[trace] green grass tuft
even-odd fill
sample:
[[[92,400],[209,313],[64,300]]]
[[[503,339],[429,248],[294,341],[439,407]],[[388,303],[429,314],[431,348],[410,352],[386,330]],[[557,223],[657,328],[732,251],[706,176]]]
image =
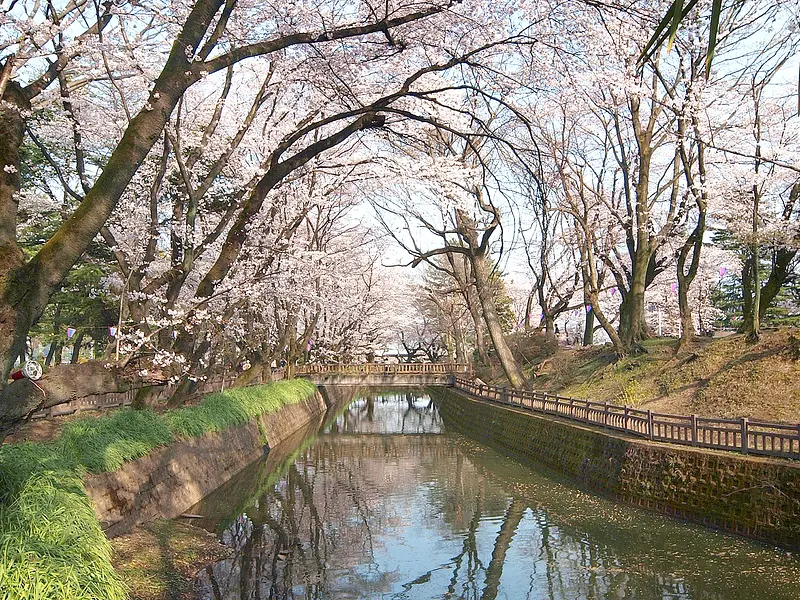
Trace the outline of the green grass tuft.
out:
[[[259,415],[276,411],[285,406],[299,402],[309,397],[316,389],[313,384],[305,380],[299,379],[272,383],[267,385],[242,388],[236,388],[208,395],[199,406],[183,408],[166,414],[166,419],[171,429],[176,435],[184,437],[196,437],[210,431],[219,431],[248,422]]]
[[[127,597],[127,591],[112,567],[110,544],[103,533],[82,483],[76,464],[46,444],[27,444],[0,446],[0,574],[0,599],[5,600],[107,599],[121,600]]]
[[[76,462],[92,473],[99,473],[118,469],[127,461],[134,460],[145,455],[155,447],[168,444],[173,439],[173,435],[165,419],[151,410],[121,409],[108,416],[92,417],[77,420],[65,424],[61,436],[54,444],[66,456],[73,456]]]
[[[103,533],[82,483],[81,475],[87,471],[93,473],[115,470],[125,462],[144,456],[156,447],[168,444],[177,436],[192,437],[242,424],[258,416],[304,400],[316,391],[315,385],[303,380],[290,380],[254,387],[233,389],[210,395],[199,406],[185,408],[159,415],[150,410],[123,409],[107,416],[81,419],[65,424],[61,437],[52,443],[30,443],[0,446],[0,600],[119,600],[127,598],[127,590],[112,567],[110,544]]]

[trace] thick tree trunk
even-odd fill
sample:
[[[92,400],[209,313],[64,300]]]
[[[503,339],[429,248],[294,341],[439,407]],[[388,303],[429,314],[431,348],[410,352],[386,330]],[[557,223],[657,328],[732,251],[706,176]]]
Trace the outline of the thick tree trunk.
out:
[[[187,377],[183,377],[170,398],[167,403],[167,407],[171,409],[177,408],[184,404],[192,395],[198,387],[198,382],[192,380]]]
[[[551,341],[556,339],[555,330],[555,320],[552,314],[547,314],[547,312],[544,316],[545,326],[545,335],[547,340]]]
[[[138,390],[131,406],[136,409],[141,409],[151,407],[155,407],[157,403],[156,400],[163,387],[164,386],[144,386]]]
[[[484,331],[484,325],[480,306],[474,292],[470,292],[467,296],[467,304],[475,329],[475,340],[476,350],[478,354],[478,359],[481,364],[488,364],[488,355]]]
[[[688,297],[690,287],[695,278],[698,271],[703,238],[705,231],[705,221],[706,215],[704,203],[700,208],[700,212],[696,226],[692,233],[688,238],[679,252],[677,262],[678,296],[681,325],[681,336],[678,348],[684,348],[692,343],[696,334],[694,326],[692,312]],[[688,271],[685,270],[686,261],[690,252],[692,253],[692,259]]]
[[[696,337],[696,331],[694,326],[692,310],[688,299],[688,295],[690,282],[681,282],[679,277],[678,290],[678,297],[680,324],[681,329],[680,333],[679,348],[683,348],[687,347],[693,343]]]
[[[15,241],[16,202],[12,194],[19,190],[18,172],[20,168],[19,150],[24,129],[22,115],[15,107],[23,107],[14,97],[11,108],[0,111],[0,162],[17,170],[3,169],[0,180],[0,368],[0,400],[10,402],[8,389],[19,388],[5,383],[14,361],[24,347],[28,331],[41,315],[52,294],[104,225],[132,178],[158,138],[184,91],[202,75],[193,72],[190,57],[205,36],[208,27],[222,4],[222,0],[198,0],[193,7],[148,98],[147,106],[133,118],[97,180],[78,207],[35,256],[26,265]],[[1,413],[15,415],[24,402],[15,402],[7,407],[0,404]],[[11,81],[2,98],[7,102],[20,87]]]
[[[634,345],[648,337],[645,315],[645,296],[647,273],[647,266],[651,257],[644,255],[644,250],[639,250],[636,255],[631,280],[631,285],[620,306],[620,316],[619,337],[626,354]]]
[[[611,340],[617,355],[624,356],[627,352],[617,331],[611,322],[602,311],[599,301],[599,291],[600,287],[593,247],[590,243],[580,244],[582,266],[583,291],[584,303],[592,310],[586,313],[586,328],[591,324],[591,334],[593,338],[593,322],[596,317]],[[586,330],[584,336],[584,343],[588,339]],[[584,223],[582,229],[587,230]]]
[[[739,332],[746,332],[752,330],[753,320],[753,279],[752,275],[753,267],[753,263],[752,256],[749,256],[744,262],[742,270],[742,303],[743,323]]]
[[[70,362],[70,364],[77,364],[79,358],[82,345],[85,333],[81,331],[74,342]]]
[[[772,267],[768,278],[761,290],[761,296],[759,306],[759,321],[763,322],[769,309],[773,304],[790,274],[790,267],[798,251],[797,249],[780,247],[773,250]]]
[[[489,268],[485,255],[472,256],[472,262],[476,287],[487,328],[502,368],[512,387],[521,388],[525,386],[525,377],[505,339],[500,320],[495,304],[489,280]]]
[[[621,356],[625,356],[627,352],[622,340],[610,321],[600,308],[599,298],[596,294],[586,291],[585,296],[590,304],[591,311],[599,322],[611,340],[617,355]],[[587,313],[587,321],[589,315]]]
[[[768,311],[774,304],[777,297],[790,274],[790,267],[798,251],[790,248],[778,248],[773,251],[773,257],[771,269],[766,281],[760,291],[758,307],[759,312],[758,317],[759,324],[763,323]],[[751,254],[745,262],[742,272],[743,298],[743,324],[741,328],[742,333],[750,334],[755,328],[754,311],[755,313],[754,291],[753,260]]]
[[[20,182],[20,150],[23,140],[25,128],[24,115],[31,110],[31,104],[21,87],[15,81],[10,81],[2,95],[3,106],[0,110],[0,163],[5,167],[0,170],[0,257],[6,253],[16,255],[19,251],[16,245],[16,229]]]
[[[595,318],[593,309],[586,312],[585,310],[585,323],[582,342],[583,346],[591,346],[594,342],[594,326]]]
[[[58,365],[48,370],[37,383],[25,378],[13,382],[0,389],[0,440],[19,425],[32,411],[53,406],[91,395],[112,392],[123,392],[145,384],[137,373],[114,368],[108,369],[104,361],[95,361],[74,365]],[[164,382],[146,382],[151,384]]]
[[[250,385],[264,381],[269,381],[271,378],[271,368],[268,362],[251,362],[251,367],[237,376],[236,375],[231,387],[241,387]]]
[[[25,257],[16,242],[16,230],[21,167],[20,152],[25,130],[24,114],[31,110],[31,104],[20,87],[15,81],[9,81],[2,97],[3,105],[0,109],[0,165],[4,166],[0,170],[0,388],[6,380],[17,357],[24,347],[28,330],[29,324],[20,319],[16,305],[10,301],[10,289],[14,282],[14,274],[24,265]]]
[[[195,393],[200,383],[195,379],[191,379],[188,375],[184,375],[167,403],[167,408],[176,408],[180,406],[190,398]],[[183,348],[184,356],[188,356],[189,364],[194,365],[198,364],[199,360],[204,356],[211,346],[210,340],[203,339],[192,352],[187,348]]]

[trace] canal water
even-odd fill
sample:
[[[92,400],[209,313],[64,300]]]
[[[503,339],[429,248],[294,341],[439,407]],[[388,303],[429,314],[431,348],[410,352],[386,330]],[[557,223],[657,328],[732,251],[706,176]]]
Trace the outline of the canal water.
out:
[[[232,556],[199,573],[198,585],[203,598],[213,599],[495,599],[684,599],[757,600],[800,599],[800,556],[604,500],[577,489],[554,474],[515,461],[446,428],[430,398],[420,392],[392,392],[362,396],[302,438],[272,450],[268,459],[254,464],[189,511],[204,516],[196,520],[233,549]]]

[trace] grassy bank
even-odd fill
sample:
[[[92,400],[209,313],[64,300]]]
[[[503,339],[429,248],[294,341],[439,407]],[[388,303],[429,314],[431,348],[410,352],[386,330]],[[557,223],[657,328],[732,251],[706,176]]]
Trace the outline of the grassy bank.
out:
[[[0,600],[115,600],[127,597],[127,591],[111,565],[111,550],[82,485],[83,474],[110,471],[180,437],[192,437],[242,424],[260,415],[306,399],[316,388],[305,380],[292,380],[211,394],[198,406],[183,408],[160,415],[148,410],[123,409],[107,416],[79,419],[66,425],[60,438],[52,442],[0,446]]]
[[[728,418],[746,417],[766,421],[800,422],[800,329],[784,328],[779,330],[764,332],[759,342],[750,344],[740,334],[713,340],[705,338],[687,350],[677,352],[677,340],[664,338],[647,340],[643,343],[646,353],[617,360],[610,348],[601,346],[581,349],[560,349],[557,354],[536,367],[542,375],[532,380],[535,388],[568,396],[630,405],[661,412]]]

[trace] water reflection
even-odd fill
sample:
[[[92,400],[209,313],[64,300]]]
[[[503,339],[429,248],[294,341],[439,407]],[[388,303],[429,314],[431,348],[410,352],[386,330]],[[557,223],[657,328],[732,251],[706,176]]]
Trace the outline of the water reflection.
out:
[[[784,553],[598,499],[521,465],[463,437],[443,432],[435,406],[423,395],[390,394],[366,396],[349,405],[314,442],[278,466],[270,465],[268,474],[244,473],[248,481],[234,482],[221,491],[224,501],[211,497],[190,511],[210,516],[206,524],[216,528],[235,555],[201,572],[199,584],[203,597],[219,599],[320,598],[570,599],[575,598],[745,599],[800,597],[800,562]],[[246,489],[246,498],[236,498],[235,489]],[[224,515],[225,500],[232,509]]]
[[[381,393],[376,391],[367,392],[350,404],[330,426],[330,433],[417,434],[440,433],[442,429],[439,415],[433,400],[421,390]]]

